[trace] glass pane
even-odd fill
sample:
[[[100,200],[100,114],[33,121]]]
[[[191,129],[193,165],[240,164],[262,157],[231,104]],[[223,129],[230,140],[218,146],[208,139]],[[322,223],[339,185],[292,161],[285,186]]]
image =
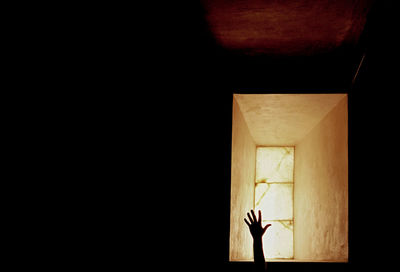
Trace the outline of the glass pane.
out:
[[[294,151],[294,147],[257,147],[256,164],[256,182],[293,182],[293,171]]]
[[[255,191],[255,210],[261,210],[262,214],[262,218],[266,220],[293,220],[293,184],[276,184],[260,183],[256,184]]]
[[[271,225],[263,236],[263,246],[265,257],[266,259],[283,258],[294,258],[293,249],[293,221],[263,221],[263,227],[267,224],[271,224]]]

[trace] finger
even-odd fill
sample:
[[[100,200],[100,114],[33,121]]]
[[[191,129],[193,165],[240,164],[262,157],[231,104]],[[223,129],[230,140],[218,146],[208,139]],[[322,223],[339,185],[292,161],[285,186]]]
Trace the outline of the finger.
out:
[[[250,227],[250,223],[246,220],[246,217],[244,220],[245,222],[248,226],[249,227]]]
[[[249,213],[247,213],[247,215],[252,225],[254,222],[254,221]]]
[[[271,225],[272,224],[267,224],[263,229],[263,233],[265,233],[265,232]]]
[[[261,210],[259,210],[258,215],[259,215],[259,219],[258,222],[262,222],[262,219]]]
[[[265,230],[268,229],[271,225],[272,224],[267,224],[264,228]]]
[[[256,222],[257,222],[257,220],[255,214],[253,210],[251,210],[251,213],[253,217],[253,221]]]

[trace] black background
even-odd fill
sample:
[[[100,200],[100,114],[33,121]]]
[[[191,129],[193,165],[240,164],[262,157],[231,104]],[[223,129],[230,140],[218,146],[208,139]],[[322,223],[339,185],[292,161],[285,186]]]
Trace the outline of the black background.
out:
[[[394,62],[396,33],[393,22],[393,9],[389,2],[379,1],[373,6],[359,44],[355,47],[342,47],[328,54],[309,57],[275,57],[247,56],[225,50],[217,45],[208,30],[201,5],[195,1],[190,3],[150,4],[150,8],[103,5],[100,13],[93,5],[86,12],[91,14],[83,26],[76,26],[79,39],[65,41],[65,57],[70,65],[58,86],[62,85],[67,110],[61,118],[63,124],[61,145],[62,167],[54,172],[62,181],[66,197],[60,210],[63,238],[58,241],[64,250],[54,253],[57,266],[144,271],[170,270],[189,271],[195,269],[205,270],[244,271],[252,269],[249,263],[229,263],[230,172],[232,100],[233,93],[349,93],[349,264],[320,263],[269,263],[270,271],[294,270],[325,271],[362,269],[375,270],[389,266],[389,257],[393,257],[396,249],[394,240],[398,235],[396,217],[396,161],[393,156],[397,157],[397,77]],[[352,82],[364,52],[365,57],[356,79]]]

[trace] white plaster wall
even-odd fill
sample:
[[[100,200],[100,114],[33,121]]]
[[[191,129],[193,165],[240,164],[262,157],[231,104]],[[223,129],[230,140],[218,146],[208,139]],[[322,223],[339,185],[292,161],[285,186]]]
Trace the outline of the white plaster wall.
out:
[[[348,257],[348,138],[347,95],[295,146],[295,170],[294,193],[294,255],[296,260],[329,261],[347,261]]]
[[[257,145],[272,146],[293,146],[307,135],[311,129],[317,125],[323,117],[327,115],[338,102],[342,100],[345,94],[245,94],[234,94],[243,114],[245,120],[249,128],[250,133]]]
[[[255,164],[256,150],[256,146],[249,132],[249,130],[241,112],[237,102],[234,97],[233,106],[232,135],[232,152],[231,185],[230,242],[230,261],[249,260],[253,260],[252,238],[247,226],[244,221],[247,212],[253,209],[254,201]]]

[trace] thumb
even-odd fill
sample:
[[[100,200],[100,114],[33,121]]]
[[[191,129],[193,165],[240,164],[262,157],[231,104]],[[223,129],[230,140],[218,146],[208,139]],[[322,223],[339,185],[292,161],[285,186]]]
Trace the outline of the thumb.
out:
[[[272,224],[268,224],[263,228],[263,232],[265,232],[271,225]]]

